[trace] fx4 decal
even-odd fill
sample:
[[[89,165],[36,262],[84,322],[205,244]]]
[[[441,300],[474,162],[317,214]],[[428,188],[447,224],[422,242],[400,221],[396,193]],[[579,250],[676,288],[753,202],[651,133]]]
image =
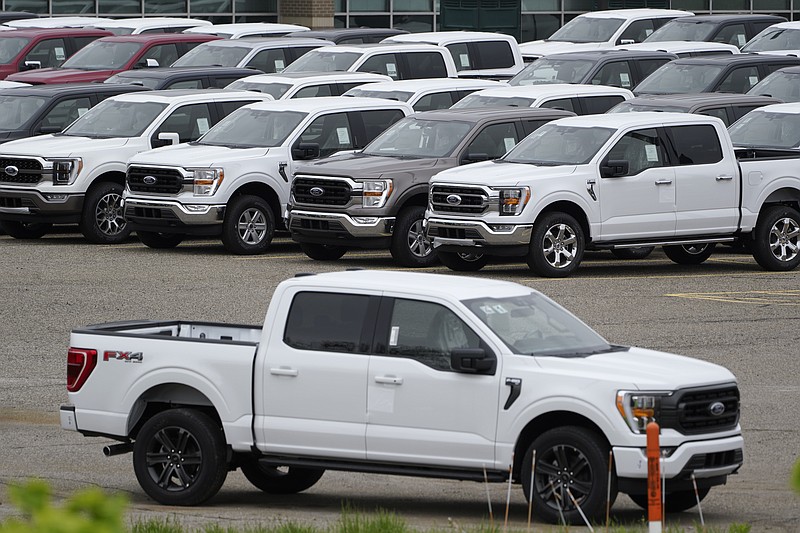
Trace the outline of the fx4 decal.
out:
[[[141,363],[143,359],[143,355],[142,352],[134,352],[112,351],[105,351],[103,355],[103,361],[116,360],[120,360],[126,362]]]

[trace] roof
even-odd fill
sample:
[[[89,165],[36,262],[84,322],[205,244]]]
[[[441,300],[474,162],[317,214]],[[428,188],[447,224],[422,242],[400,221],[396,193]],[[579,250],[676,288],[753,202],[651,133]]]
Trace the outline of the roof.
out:
[[[91,24],[95,27],[107,28],[131,28],[135,29],[148,28],[179,26],[185,26],[188,24],[193,24],[197,26],[206,26],[211,25],[210,21],[198,19],[171,17],[148,17],[144,18],[129,18],[112,20],[100,23]]]
[[[309,37],[328,39],[335,41],[340,38],[351,38],[362,35],[365,36],[384,35],[388,36],[393,35],[399,35],[409,33],[405,30],[390,28],[357,28],[339,28],[312,30],[308,32],[294,32],[286,35],[292,37],[299,36],[303,36],[307,33]]]
[[[636,8],[634,9],[617,9],[611,10],[590,12],[579,15],[581,17],[617,18],[623,18],[633,20],[641,18],[673,17],[690,16],[694,16],[694,14],[688,11],[664,9],[642,8]]]
[[[558,123],[582,127],[603,127],[617,129],[644,127],[674,121],[682,124],[697,123],[702,123],[706,124],[713,121],[717,121],[722,124],[721,119],[704,115],[681,113],[657,112],[637,112],[635,113],[617,113],[579,116],[560,119]]]
[[[228,33],[237,34],[242,32],[255,31],[266,32],[283,33],[307,31],[309,28],[300,25],[256,22],[254,23],[241,23],[219,24],[209,25],[187,29],[182,33]]]
[[[429,32],[413,33],[393,36],[386,39],[382,42],[402,43],[421,42],[440,45],[443,45],[455,42],[478,41],[494,41],[499,40],[516,42],[516,39],[512,36],[504,34],[490,32],[468,31],[444,31],[440,32]]]
[[[348,52],[362,54],[373,51],[388,52],[400,52],[426,50],[434,49],[439,50],[443,47],[421,43],[366,43],[364,44],[358,44],[338,45],[325,47],[317,50],[324,52],[344,53]]]
[[[789,56],[785,56],[753,54],[741,53],[743,54],[704,56],[684,58],[677,59],[670,63],[680,65],[711,65],[724,67],[730,65],[770,63],[793,63],[800,64],[800,58]]]
[[[499,88],[507,86],[504,83],[487,80],[463,78],[464,79],[448,78],[430,78],[426,79],[414,79],[373,83],[359,88],[371,91],[384,91],[388,92],[401,91],[412,92],[442,89],[450,89],[454,90],[478,88]]]
[[[163,79],[171,77],[190,77],[204,75],[236,75],[251,76],[255,72],[253,69],[241,67],[227,67],[210,66],[206,67],[168,67],[156,68],[136,69],[119,72],[113,76],[121,78],[127,77],[139,79],[144,78]]]
[[[646,58],[665,58],[674,59],[678,57],[674,54],[661,50],[630,50],[623,48],[612,48],[610,49],[603,49],[558,53],[545,55],[544,58],[565,59],[579,59],[595,61],[596,62],[605,59],[612,60]]]
[[[94,17],[72,16],[64,17],[46,17],[32,18],[17,20],[5,21],[5,25],[17,28],[50,27],[48,28],[61,27],[83,27],[90,24],[104,23],[113,21],[114,19]]]
[[[768,112],[778,113],[793,114],[800,114],[800,102],[795,102],[793,103],[789,103],[775,104],[761,107],[753,111]]]
[[[774,98],[763,96],[732,93],[701,93],[697,94],[648,95],[638,96],[626,103],[630,105],[642,105],[655,107],[662,106],[681,107],[686,109],[690,109],[700,105],[721,105],[755,103],[753,104],[776,103],[779,101]]]
[[[630,99],[633,95],[629,90],[610,86],[582,84],[540,84],[538,85],[514,86],[507,86],[496,88],[482,90],[472,94],[479,96],[534,98],[538,98],[576,94],[583,95],[590,95],[595,94],[599,95],[620,94],[627,95]]]
[[[0,33],[0,38],[4,38],[23,37],[28,38],[54,36],[63,36],[67,35],[82,36],[94,36],[98,35],[107,36],[112,36],[111,32],[97,28],[88,27],[86,28],[34,28],[14,29]]]
[[[145,33],[147,34],[124,35],[104,37],[98,41],[111,42],[137,42],[145,44],[154,43],[193,42],[203,42],[220,39],[219,37],[211,35],[204,35],[177,33]]]
[[[477,123],[486,121],[501,120],[543,118],[558,118],[574,116],[575,114],[569,111],[547,108],[533,108],[493,107],[491,108],[469,108],[441,109],[415,113],[411,118],[416,118],[430,120],[440,120],[445,121],[456,120],[464,122]]]
[[[736,14],[719,14],[697,15],[693,17],[675,19],[679,22],[693,23],[714,22],[722,23],[728,21],[740,22],[763,21],[773,21],[777,23],[781,21],[786,21],[785,17],[776,15],[764,14],[734,13]]]
[[[257,83],[287,83],[292,84],[322,82],[370,81],[377,80],[388,82],[392,81],[390,77],[380,74],[363,72],[331,71],[329,72],[298,72],[267,74],[256,74],[241,80],[242,81]],[[187,67],[178,67],[182,69]]]
[[[251,91],[225,91],[221,89],[169,89],[170,90],[134,92],[136,93],[127,93],[113,97],[114,100],[130,102],[152,102],[170,104],[176,101],[185,102],[206,102],[210,100],[225,99],[244,99],[248,100],[259,99],[259,94]]]
[[[334,46],[333,42],[320,39],[285,38],[277,37],[264,37],[262,38],[230,39],[217,40],[208,42],[208,46],[227,48],[234,48],[265,49],[283,48],[307,46]]]
[[[375,98],[344,98],[337,96],[321,97],[266,101],[250,106],[259,109],[263,109],[312,113],[328,110],[349,110],[355,107],[362,108],[384,108],[389,107],[406,109],[409,115],[414,112],[411,106],[406,103]],[[248,91],[242,91],[241,94],[260,94]]]
[[[725,43],[702,41],[655,41],[653,42],[645,42],[618,46],[618,49],[624,50],[635,51],[644,50],[669,52],[675,54],[697,52],[719,51],[720,53],[729,52],[732,54],[740,54],[739,48],[734,45]]]
[[[131,86],[127,85],[92,83],[78,83],[72,84],[33,85],[0,90],[0,94],[8,94],[30,96],[38,96],[48,98],[56,96],[75,94],[96,93],[127,91],[131,91]],[[146,90],[145,88],[133,86],[132,92]]]

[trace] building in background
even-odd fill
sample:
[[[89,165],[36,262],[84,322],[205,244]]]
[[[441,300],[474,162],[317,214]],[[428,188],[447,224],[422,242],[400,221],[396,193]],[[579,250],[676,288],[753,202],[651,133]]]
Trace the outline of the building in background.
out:
[[[475,5],[476,0],[0,0],[4,11],[27,11],[44,15],[79,15],[109,17],[174,16],[188,16],[210,20],[214,23],[249,22],[278,22],[299,24],[315,28],[326,27],[395,27],[414,32],[435,30],[439,28],[442,5],[450,5],[455,2]],[[696,13],[765,13],[782,15],[789,20],[800,20],[800,0],[479,0],[485,6],[496,5],[499,9],[520,3],[520,30],[521,42],[546,38],[562,25],[581,13],[601,9],[653,7],[689,10]]]

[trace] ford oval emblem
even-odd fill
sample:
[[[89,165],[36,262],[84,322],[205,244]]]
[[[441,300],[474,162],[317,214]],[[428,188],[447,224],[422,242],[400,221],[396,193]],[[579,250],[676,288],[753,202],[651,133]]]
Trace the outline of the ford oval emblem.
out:
[[[724,403],[720,402],[713,402],[709,407],[709,412],[714,416],[721,416],[726,410]]]
[[[322,196],[325,192],[323,188],[319,187],[312,187],[309,191],[312,196],[318,197]]]
[[[152,185],[156,184],[157,180],[157,178],[153,176],[148,175],[143,178],[143,183],[148,185]]]
[[[18,167],[11,165],[7,165],[4,170],[7,175],[12,177],[18,175],[19,171]]]
[[[461,204],[462,199],[459,195],[455,194],[451,194],[446,197],[446,201],[449,205],[453,205],[456,206]]]

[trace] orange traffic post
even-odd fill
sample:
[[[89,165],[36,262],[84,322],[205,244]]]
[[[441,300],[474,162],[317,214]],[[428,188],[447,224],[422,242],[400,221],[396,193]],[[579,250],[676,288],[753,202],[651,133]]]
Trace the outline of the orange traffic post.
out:
[[[649,422],[646,427],[647,446],[646,450],[648,470],[647,484],[649,533],[662,533],[662,498],[660,468],[660,451],[659,436],[660,428],[658,424],[654,422]]]

